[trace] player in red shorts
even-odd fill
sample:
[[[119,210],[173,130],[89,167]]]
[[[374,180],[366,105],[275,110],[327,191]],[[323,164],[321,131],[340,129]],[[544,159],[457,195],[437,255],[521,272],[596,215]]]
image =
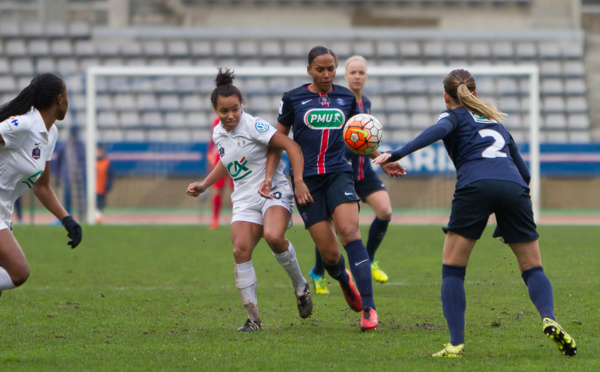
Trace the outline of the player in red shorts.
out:
[[[233,182],[230,176],[225,176],[214,184],[212,188],[213,189],[212,208],[212,221],[209,229],[213,230],[219,227],[219,217],[223,199],[226,183],[229,185],[229,190],[233,190]],[[209,143],[207,153],[208,167],[209,171],[213,169],[216,164],[221,160],[211,136],[211,139]],[[218,117],[215,117],[211,128],[211,132],[220,122]]]

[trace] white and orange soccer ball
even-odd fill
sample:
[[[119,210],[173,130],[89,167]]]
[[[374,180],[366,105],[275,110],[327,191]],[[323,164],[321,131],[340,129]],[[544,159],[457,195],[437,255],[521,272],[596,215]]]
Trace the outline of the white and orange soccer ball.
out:
[[[343,135],[344,141],[349,148],[356,153],[362,155],[368,155],[378,148],[383,138],[383,128],[381,124],[374,116],[367,114],[359,114],[350,118],[345,125]]]

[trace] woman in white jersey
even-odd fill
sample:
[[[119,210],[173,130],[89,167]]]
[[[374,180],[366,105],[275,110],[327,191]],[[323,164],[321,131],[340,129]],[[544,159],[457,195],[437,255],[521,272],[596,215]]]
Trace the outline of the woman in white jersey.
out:
[[[65,83],[58,76],[49,73],[36,76],[27,87],[22,90],[16,98],[0,106],[0,291],[17,287],[23,284],[29,278],[29,267],[23,251],[12,233],[11,218],[14,202],[30,189],[46,208],[63,223],[71,240],[67,243],[74,249],[81,241],[82,237],[81,227],[66,211],[57,198],[50,184],[50,161],[57,140],[58,132],[54,124],[56,120],[63,120],[68,110],[68,93]]]
[[[235,265],[235,281],[248,315],[248,321],[237,331],[252,331],[261,329],[262,325],[258,312],[256,290],[257,278],[251,261],[252,253],[262,236],[270,247],[276,259],[289,275],[295,291],[299,313],[302,318],[308,318],[312,313],[312,302],[307,281],[301,273],[293,246],[285,237],[285,232],[291,225],[293,196],[287,179],[283,173],[283,162],[278,164],[272,180],[271,199],[263,197],[259,194],[258,190],[266,175],[266,156],[269,145],[286,150],[294,169],[303,169],[303,157],[299,146],[291,139],[277,132],[275,128],[262,119],[251,116],[242,110],[242,95],[238,88],[233,85],[234,76],[232,71],[219,69],[215,82],[216,86],[211,96],[211,102],[221,122],[213,130],[213,137],[220,159],[210,174],[201,182],[190,183],[186,194],[196,197],[205,191],[218,180],[229,174],[234,182],[234,190],[231,196],[233,205],[231,228],[231,235]],[[308,204],[313,200],[300,174],[295,174],[296,186],[295,192],[299,203]]]

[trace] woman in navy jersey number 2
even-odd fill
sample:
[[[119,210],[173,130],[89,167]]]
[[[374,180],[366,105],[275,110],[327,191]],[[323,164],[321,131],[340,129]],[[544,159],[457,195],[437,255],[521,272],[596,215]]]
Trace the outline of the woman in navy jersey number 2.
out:
[[[277,130],[287,135],[293,128],[293,138],[301,147],[304,158],[304,180],[315,202],[297,206],[307,229],[319,250],[329,275],[339,282],[348,305],[356,312],[362,312],[360,326],[363,331],[378,327],[378,319],[373,298],[370,260],[360,235],[358,201],[352,179],[352,169],[345,157],[345,145],[342,139],[343,127],[347,119],[358,113],[355,95],[345,87],[333,84],[337,66],[337,57],[329,48],[318,46],[309,51],[307,72],[312,78],[312,83],[303,85],[284,94],[280,105]],[[405,175],[404,168],[395,163],[382,167],[389,176]],[[280,151],[270,150],[267,169],[272,171],[280,156]],[[344,257],[340,253],[336,236],[336,231],[347,254],[350,270],[346,270]],[[268,176],[260,189],[262,194],[268,197],[269,181]],[[357,283],[354,287],[352,275]],[[378,151],[372,157],[378,156]]]
[[[388,275],[379,267],[379,261],[375,261],[375,254],[386,234],[392,215],[392,209],[389,196],[384,185],[375,172],[368,157],[360,155],[347,148],[346,155],[352,166],[354,186],[359,198],[373,209],[375,217],[370,226],[366,247],[371,263],[372,276],[375,281],[383,283],[388,281]],[[367,70],[367,62],[364,57],[356,55],[349,58],[345,64],[345,72],[344,76],[348,83],[348,87],[355,95],[359,112],[369,114],[371,113],[371,101],[363,95],[363,90],[368,77]],[[320,254],[317,248],[315,264],[309,275],[315,286],[315,293],[320,294],[329,293],[324,275],[324,268]]]
[[[541,315],[543,332],[556,342],[560,351],[567,356],[574,356],[577,350],[575,340],[555,321],[552,286],[543,269],[529,190],[530,174],[510,134],[499,122],[506,115],[492,105],[477,99],[475,78],[466,70],[456,69],[444,78],[444,96],[447,110],[439,116],[437,123],[426,130],[399,150],[382,154],[373,161],[377,164],[385,164],[399,160],[408,155],[441,139],[457,171],[457,180],[449,223],[444,230],[447,234],[444,242],[441,296],[443,311],[450,333],[450,343],[432,357],[461,357],[464,353],[464,328],[466,304],[464,281],[468,260],[476,242],[481,236],[490,215],[494,213],[497,220],[497,228],[493,237],[502,237],[503,242],[508,244],[516,256],[523,279],[528,288],[530,298]]]

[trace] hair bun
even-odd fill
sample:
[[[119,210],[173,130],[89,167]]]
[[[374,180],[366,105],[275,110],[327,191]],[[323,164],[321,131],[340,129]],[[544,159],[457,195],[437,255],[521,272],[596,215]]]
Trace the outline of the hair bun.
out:
[[[223,68],[219,67],[217,76],[216,77],[215,82],[215,86],[218,87],[225,85],[231,85],[233,84],[233,80],[235,77],[234,72],[228,68],[227,68],[223,72]]]

